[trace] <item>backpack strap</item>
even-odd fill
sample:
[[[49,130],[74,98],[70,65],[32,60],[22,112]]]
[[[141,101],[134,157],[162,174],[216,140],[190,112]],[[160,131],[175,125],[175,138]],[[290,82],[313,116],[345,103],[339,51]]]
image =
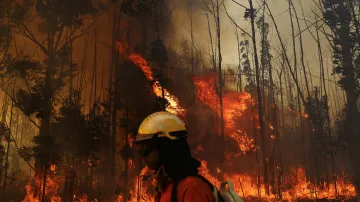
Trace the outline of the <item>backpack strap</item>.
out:
[[[210,182],[203,176],[198,174],[199,175],[195,175],[198,177],[208,184],[212,189],[213,191],[214,187],[217,191],[217,197],[218,201],[216,202],[224,202],[224,200],[221,194],[220,195],[220,191]]]
[[[218,189],[210,182],[204,177],[202,175],[196,174],[198,175],[193,175],[199,178],[205,182],[207,184],[213,189],[214,187],[217,191],[217,196],[218,202],[224,202],[224,201]],[[179,181],[175,181],[173,184],[172,188],[171,197],[171,202],[177,202],[177,191],[179,183]]]
[[[176,182],[175,180],[172,187],[171,198],[171,202],[177,202],[177,191],[179,183],[178,179]]]

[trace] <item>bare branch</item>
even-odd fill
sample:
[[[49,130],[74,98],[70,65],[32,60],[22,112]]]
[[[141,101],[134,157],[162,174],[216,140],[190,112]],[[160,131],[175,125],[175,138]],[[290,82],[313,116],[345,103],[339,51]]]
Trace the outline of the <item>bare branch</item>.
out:
[[[246,34],[248,36],[251,38],[252,38],[252,36],[237,24],[234,19],[230,16],[226,8],[225,4],[224,2],[224,6],[225,12],[228,17],[236,27]]]
[[[294,72],[291,66],[289,59],[285,50],[285,46],[281,37],[280,34],[278,27],[270,9],[267,3],[266,2],[266,6],[270,16],[274,24],[278,38],[280,42],[282,50],[284,54],[288,68],[290,71],[292,77],[296,85],[297,90],[300,97],[304,104],[306,101],[302,91],[297,80]]]
[[[40,47],[40,49],[45,53],[43,54],[47,54],[48,50],[42,45],[31,32],[27,26],[23,23],[19,24],[15,22],[12,23],[17,27],[17,29],[21,32],[16,32],[19,34],[27,38],[33,42],[38,46]]]
[[[232,0],[233,2],[242,7],[246,9],[249,9],[247,7],[241,4],[234,0]]]

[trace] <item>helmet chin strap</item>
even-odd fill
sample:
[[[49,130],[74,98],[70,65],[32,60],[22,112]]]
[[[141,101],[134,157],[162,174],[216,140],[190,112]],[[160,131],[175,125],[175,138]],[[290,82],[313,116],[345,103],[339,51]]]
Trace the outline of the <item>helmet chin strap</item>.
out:
[[[163,165],[162,165],[153,175],[154,179],[156,179],[158,184],[157,183],[157,187],[156,189],[160,192],[164,191],[163,190],[170,181],[170,179],[166,173],[166,172]]]
[[[154,174],[154,178],[156,178],[156,179],[160,177],[168,177],[165,170],[163,165],[161,165],[156,171]],[[163,174],[162,175],[162,176],[159,175]]]

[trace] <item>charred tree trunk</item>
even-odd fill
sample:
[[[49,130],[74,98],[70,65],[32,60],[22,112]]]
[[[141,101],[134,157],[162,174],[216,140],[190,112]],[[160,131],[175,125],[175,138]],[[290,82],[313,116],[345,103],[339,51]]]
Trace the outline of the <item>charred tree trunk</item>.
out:
[[[261,147],[262,156],[264,185],[265,185],[266,193],[269,194],[268,175],[268,163],[266,159],[267,158],[267,154],[265,150],[265,144],[266,146],[265,138],[264,123],[263,119],[264,113],[263,115],[262,99],[260,81],[260,70],[258,58],[256,41],[255,24],[255,9],[254,9],[252,0],[249,0],[250,8],[250,15],[252,34],[252,39],[254,55],[255,70],[256,78],[256,86],[257,94],[258,98],[257,103],[259,114],[259,119]]]
[[[309,86],[308,81],[306,70],[306,68],[304,60],[304,53],[303,44],[302,33],[299,20],[295,6],[293,4],[292,0],[289,0],[292,6],[294,13],[294,14],[296,18],[298,29],[299,35],[298,33],[300,48],[300,59],[304,76],[306,88],[308,96],[310,96],[310,90]],[[289,9],[291,9],[290,7]]]
[[[221,34],[220,30],[221,26],[220,21],[219,0],[217,0],[216,3],[216,9],[217,25],[216,29],[217,31],[217,35],[218,55],[218,69],[219,89],[219,95],[220,107],[221,135],[224,141],[222,150],[225,155],[225,149],[224,145],[225,139],[225,125],[224,121],[223,102],[223,92],[224,84],[222,74],[222,63],[221,44]],[[224,157],[223,160],[225,159]]]
[[[6,152],[4,170],[4,174],[3,179],[4,179],[3,183],[2,192],[2,200],[0,201],[4,201],[5,197],[5,193],[7,184],[9,161],[9,153],[11,144],[12,130],[13,113],[14,107],[14,101],[12,101],[11,105],[10,118],[10,122],[7,129],[6,138],[5,136],[7,143]],[[15,95],[16,79],[15,78],[13,89],[13,98]],[[6,123],[6,120],[4,120],[4,123]],[[6,126],[8,125],[6,124],[5,124]],[[2,174],[1,172],[0,174]]]
[[[210,11],[206,10],[205,12],[206,12],[207,21],[209,36],[210,41],[211,55],[211,60],[213,71],[216,72],[216,62],[214,49],[213,40],[211,28],[209,15],[208,12]]]
[[[190,29],[191,47],[191,76],[194,76],[195,71],[194,70],[194,40],[193,23],[193,3],[191,0],[189,1],[190,7],[190,25]],[[192,82],[192,99],[194,105],[195,103],[196,98],[195,91],[195,86]]]
[[[4,96],[2,105],[1,118],[1,124],[4,124],[5,126],[6,120],[6,116],[8,109],[8,96]],[[2,175],[4,168],[4,155],[0,155],[0,184],[3,180],[3,175]],[[1,141],[0,143],[0,147],[2,152],[5,152],[5,148]]]
[[[237,41],[238,55],[238,83],[237,87],[240,92],[242,91],[242,77],[241,60],[241,54],[240,41],[239,36],[238,29],[239,28],[235,27],[235,33]]]
[[[115,180],[116,156],[117,146],[116,148],[117,143],[118,113],[120,106],[119,107],[120,97],[120,73],[119,68],[117,68],[120,64],[120,57],[119,53],[115,49],[113,60],[113,64],[115,68],[115,73],[114,71],[115,77],[114,84],[114,88],[112,104],[113,104],[111,116],[111,160],[110,175],[112,180]],[[114,37],[114,41],[113,48],[116,48],[116,42],[120,37],[120,26],[118,25],[121,20],[121,13],[118,13],[116,9],[115,9],[114,14],[114,27],[113,25],[114,33],[113,31]],[[115,4],[115,8],[118,7]]]

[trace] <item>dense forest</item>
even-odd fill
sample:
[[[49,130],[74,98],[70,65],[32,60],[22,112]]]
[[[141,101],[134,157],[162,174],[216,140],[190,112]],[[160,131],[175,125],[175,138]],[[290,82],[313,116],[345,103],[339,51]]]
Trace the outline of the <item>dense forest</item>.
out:
[[[318,200],[357,201],[360,191],[360,0],[352,0],[155,0],[0,0],[0,201],[29,202],[72,202],[81,201],[128,202],[153,201],[154,189],[151,175],[133,148],[132,141],[142,120],[153,112],[167,110],[183,118],[189,130],[188,140],[194,155],[202,161],[201,173],[215,185],[226,179],[232,180],[239,195],[247,201],[314,201]]]

